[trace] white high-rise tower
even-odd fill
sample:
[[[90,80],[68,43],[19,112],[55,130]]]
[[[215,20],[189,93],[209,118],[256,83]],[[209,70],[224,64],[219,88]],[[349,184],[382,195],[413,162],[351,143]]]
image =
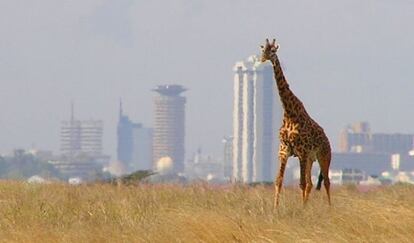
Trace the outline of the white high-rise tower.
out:
[[[273,69],[270,63],[261,63],[257,56],[251,56],[245,61],[237,62],[234,68],[234,97],[233,120],[233,179],[236,181],[247,182],[273,181],[275,173],[275,169],[278,147],[278,130],[280,126],[281,116],[281,107],[280,102],[277,98],[275,83],[273,76]]]

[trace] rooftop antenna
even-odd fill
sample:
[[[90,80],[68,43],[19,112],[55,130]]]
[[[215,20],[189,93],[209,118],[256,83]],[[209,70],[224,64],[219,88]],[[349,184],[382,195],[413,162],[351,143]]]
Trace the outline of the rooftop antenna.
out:
[[[119,117],[120,119],[123,115],[123,109],[122,98],[120,98],[119,107]]]
[[[71,162],[72,163],[74,159],[74,146],[73,142],[74,143],[73,139],[75,135],[73,134],[75,133],[74,128],[75,121],[74,112],[74,102],[75,101],[71,100],[71,104],[70,119],[70,135],[71,141],[69,155],[69,162]]]
[[[73,123],[75,119],[74,116],[74,103],[72,99],[71,104],[71,115],[70,113],[71,122]]]

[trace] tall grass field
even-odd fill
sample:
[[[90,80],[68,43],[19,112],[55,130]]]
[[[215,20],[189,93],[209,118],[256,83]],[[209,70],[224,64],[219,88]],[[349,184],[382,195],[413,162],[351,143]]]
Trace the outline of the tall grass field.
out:
[[[215,186],[201,184],[184,186],[174,185],[123,185],[95,184],[72,186],[58,183],[42,185],[8,181],[0,181],[0,242],[7,242],[414,242],[414,186],[400,185],[377,188],[362,192],[353,187],[337,187],[332,190],[332,207],[327,206],[325,191],[312,191],[309,203],[304,207],[301,202],[301,193],[298,186],[283,189],[280,205],[277,211],[273,211],[273,188],[269,186],[245,186],[237,185]]]

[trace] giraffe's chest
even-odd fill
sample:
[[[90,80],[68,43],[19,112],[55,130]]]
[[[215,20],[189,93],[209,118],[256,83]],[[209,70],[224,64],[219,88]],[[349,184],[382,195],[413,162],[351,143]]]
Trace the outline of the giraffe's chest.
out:
[[[286,124],[280,128],[279,138],[281,142],[287,145],[292,149],[293,147],[301,145],[303,141],[302,142],[299,126],[298,124],[288,123],[290,124]]]
[[[281,127],[279,137],[282,143],[283,143],[289,147],[292,155],[298,156],[304,153],[313,153],[318,144],[314,140],[314,131],[310,128],[308,128],[302,124],[298,123],[286,123]]]

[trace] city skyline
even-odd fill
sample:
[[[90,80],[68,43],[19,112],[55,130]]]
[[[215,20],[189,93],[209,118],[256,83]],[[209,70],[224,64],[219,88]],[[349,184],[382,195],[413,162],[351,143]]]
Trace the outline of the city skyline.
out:
[[[2,92],[0,127],[0,152],[7,152],[17,147],[30,148],[33,144],[40,149],[59,151],[59,123],[67,117],[67,107],[71,100],[75,101],[78,117],[104,120],[105,127],[103,151],[115,158],[116,146],[117,100],[122,96],[132,118],[145,124],[152,124],[152,93],[148,90],[161,83],[179,83],[190,89],[188,108],[187,150],[190,154],[202,145],[204,152],[217,156],[222,155],[221,138],[232,133],[232,68],[234,62],[259,51],[259,45],[266,37],[278,39],[281,44],[280,56],[292,89],[304,102],[307,108],[325,129],[336,151],[338,144],[338,130],[348,123],[359,120],[368,121],[375,126],[375,131],[413,133],[414,116],[407,112],[414,104],[411,95],[414,85],[410,68],[414,54],[413,46],[414,36],[409,30],[413,21],[414,4],[406,1],[383,2],[362,2],[353,0],[342,3],[323,1],[316,3],[304,2],[300,4],[272,1],[254,2],[242,1],[237,5],[220,1],[192,2],[181,0],[166,2],[137,3],[132,1],[91,1],[67,3],[44,0],[36,3],[28,3],[23,9],[18,1],[2,1],[0,9],[2,37],[0,48],[0,82],[3,87]],[[234,13],[233,18],[228,18],[228,11]],[[206,108],[199,113],[199,107]]]
[[[0,0],[0,166],[1,206],[0,233],[2,241],[103,242],[343,242],[405,242],[414,236],[414,173],[414,74],[412,66],[414,62],[414,0],[349,0],[343,1],[223,0],[93,0],[71,1],[43,0]]]

